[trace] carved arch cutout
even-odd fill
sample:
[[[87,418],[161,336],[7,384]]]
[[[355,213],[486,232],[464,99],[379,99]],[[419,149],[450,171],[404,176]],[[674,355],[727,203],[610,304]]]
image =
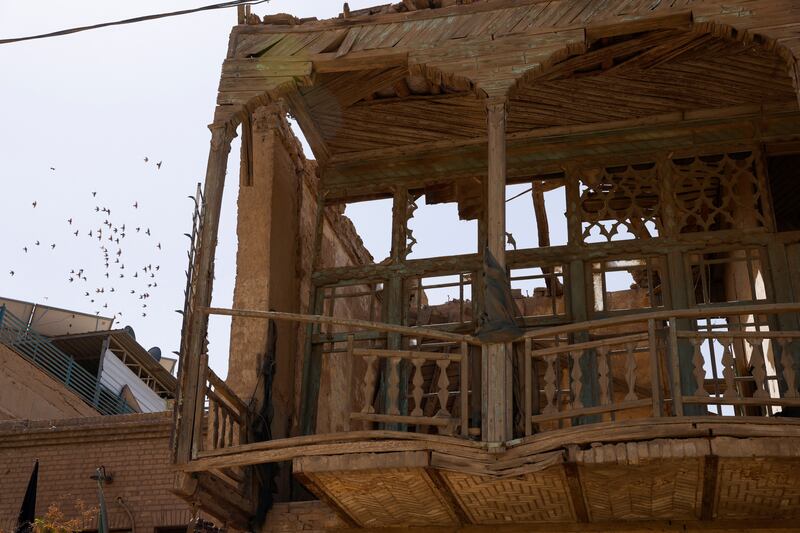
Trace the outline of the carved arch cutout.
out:
[[[799,99],[790,63],[786,61],[788,50],[764,38],[736,31],[732,27],[705,23],[686,29],[663,29],[597,39],[587,46],[585,53],[566,56],[561,52],[556,53],[557,60],[547,60],[544,67],[521,77],[508,93],[508,132],[512,133],[542,128],[614,122],[679,112],[765,105],[795,106]]]
[[[763,55],[770,55],[781,60],[785,75],[790,81],[800,105],[800,66],[793,50],[769,35],[742,30],[730,25],[712,21],[698,22],[691,20],[687,27],[665,27],[645,32],[640,32],[636,21],[630,21],[631,32],[625,32],[624,27],[608,37],[592,38],[592,28],[587,28],[587,42],[583,49],[572,44],[556,51],[538,66],[522,75],[509,89],[506,96],[510,102],[527,88],[540,83],[576,75],[589,75],[593,72],[619,71],[636,65],[646,68],[696,52],[715,53],[708,46],[713,40],[718,45],[723,42],[738,43],[743,49],[749,47]],[[668,53],[660,59],[655,56],[654,49],[664,47]],[[669,44],[676,45],[670,51]]]

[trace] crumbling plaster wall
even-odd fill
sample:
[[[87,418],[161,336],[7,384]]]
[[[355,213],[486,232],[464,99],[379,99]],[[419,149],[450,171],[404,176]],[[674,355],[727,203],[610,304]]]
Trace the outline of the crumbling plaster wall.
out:
[[[286,109],[281,103],[277,103],[257,109],[252,118],[250,170],[243,175],[239,190],[237,225],[237,271],[233,302],[234,308],[304,313],[309,312],[317,214],[318,180],[316,163],[305,158],[300,143],[292,132],[286,119]],[[272,389],[273,411],[272,438],[286,437],[296,433],[306,327],[295,323],[275,321],[277,336],[275,376]],[[245,402],[263,397],[263,379],[259,378],[268,345],[268,324],[265,320],[235,317],[232,321],[228,377],[227,382]],[[322,239],[317,268],[371,263],[372,259],[350,221],[339,207],[327,207],[324,213]],[[337,315],[366,318],[358,302],[337,305]]]

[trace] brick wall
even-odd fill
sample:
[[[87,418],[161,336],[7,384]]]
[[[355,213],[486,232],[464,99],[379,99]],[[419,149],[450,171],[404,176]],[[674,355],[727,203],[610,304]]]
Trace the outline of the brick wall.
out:
[[[75,502],[82,499],[90,508],[97,505],[96,482],[90,479],[96,467],[103,465],[114,480],[104,488],[111,528],[130,529],[131,525],[127,512],[117,500],[120,496],[132,513],[137,532],[151,533],[155,527],[186,525],[191,518],[191,509],[185,502],[170,492],[174,475],[169,464],[170,412],[44,421],[0,421],[0,530],[12,532],[35,458],[40,461],[36,516],[44,516],[49,505],[56,504],[70,517],[76,515]],[[85,529],[95,529],[97,524],[85,524]]]

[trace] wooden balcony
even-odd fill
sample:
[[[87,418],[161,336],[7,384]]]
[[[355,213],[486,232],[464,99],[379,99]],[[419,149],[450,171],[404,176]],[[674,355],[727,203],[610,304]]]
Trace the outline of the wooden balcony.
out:
[[[794,418],[800,406],[797,377],[799,332],[770,329],[778,317],[800,312],[798,304],[766,304],[649,312],[529,331],[513,343],[511,376],[513,439],[494,443],[482,437],[487,395],[469,364],[479,343],[473,336],[344,319],[252,311],[208,310],[212,313],[335,324],[339,330],[324,356],[343,360],[333,377],[327,426],[340,431],[261,442],[245,442],[246,435],[237,431],[246,411],[214,376],[205,381],[207,431],[197,430],[192,459],[178,468],[187,475],[212,475],[232,488],[246,481],[247,466],[291,460],[294,476],[352,527],[365,528],[516,524],[531,524],[531,528],[555,524],[705,522],[718,528],[768,523],[779,528],[800,517],[800,419]],[[374,340],[359,340],[365,330],[401,335],[403,349],[369,346]],[[423,406],[432,402],[438,407],[431,415]]]

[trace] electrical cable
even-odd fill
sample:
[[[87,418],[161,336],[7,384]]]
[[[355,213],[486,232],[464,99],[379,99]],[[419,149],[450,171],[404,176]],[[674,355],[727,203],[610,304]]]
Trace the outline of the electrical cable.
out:
[[[101,28],[135,23],[182,15],[205,11],[249,5],[255,5],[267,2],[270,0],[231,0],[231,1],[189,9],[150,15],[140,16],[132,18],[61,30],[43,34],[14,38],[0,39],[0,44],[7,44],[19,42],[61,36]]]

